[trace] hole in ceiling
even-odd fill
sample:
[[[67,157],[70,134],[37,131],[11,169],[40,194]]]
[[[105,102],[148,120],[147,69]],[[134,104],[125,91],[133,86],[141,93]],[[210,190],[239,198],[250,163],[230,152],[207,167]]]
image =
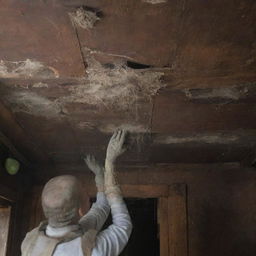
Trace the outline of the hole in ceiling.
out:
[[[89,11],[90,12],[95,13],[95,15],[99,18],[103,18],[103,16],[104,16],[102,11],[100,9],[92,7],[86,6],[82,6],[82,7],[85,11]]]
[[[114,69],[115,67],[116,66],[112,63],[105,63],[104,62],[103,67],[110,69]]]
[[[136,69],[144,69],[151,68],[154,66],[139,63],[130,61],[127,61],[126,64],[129,68]]]

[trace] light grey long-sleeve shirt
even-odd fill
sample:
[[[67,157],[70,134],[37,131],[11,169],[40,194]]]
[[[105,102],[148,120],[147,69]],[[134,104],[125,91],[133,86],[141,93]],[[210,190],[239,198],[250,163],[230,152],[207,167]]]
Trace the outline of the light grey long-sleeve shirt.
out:
[[[92,256],[118,256],[123,249],[127,243],[131,233],[132,227],[131,220],[126,206],[124,202],[119,200],[111,202],[110,207],[104,193],[100,192],[97,195],[97,201],[93,205],[88,213],[80,219],[79,224],[82,225],[84,230],[95,229],[99,231],[102,227],[108,216],[111,207],[112,218],[113,224],[106,229],[102,231],[97,235],[94,248],[92,251]],[[81,237],[80,237],[68,242],[59,244],[56,249],[53,256],[83,256],[81,245]],[[59,237],[64,235],[69,232],[78,228],[78,225],[72,225],[62,228],[53,228],[47,225],[46,233],[48,236],[55,237]]]

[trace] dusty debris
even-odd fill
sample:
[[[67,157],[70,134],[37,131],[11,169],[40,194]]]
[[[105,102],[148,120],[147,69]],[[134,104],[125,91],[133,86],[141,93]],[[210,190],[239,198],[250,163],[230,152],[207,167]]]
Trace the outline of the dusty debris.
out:
[[[138,102],[143,101],[151,102],[152,98],[158,93],[159,89],[164,88],[166,85],[162,80],[164,73],[160,71],[151,68],[143,69],[134,69],[127,66],[126,60],[122,59],[108,65],[102,64],[98,61],[89,53],[86,57],[87,65],[87,76],[76,80],[76,83],[67,87],[68,93],[53,100],[50,100],[31,91],[29,89],[41,88],[47,90],[48,85],[42,81],[35,83],[30,87],[28,86],[23,90],[10,93],[7,100],[12,104],[12,109],[16,112],[23,112],[35,115],[51,118],[59,117],[61,112],[63,115],[66,103],[79,103],[93,105],[99,107],[105,107],[112,110],[122,111],[124,110],[131,115],[136,116]],[[2,62],[0,74],[4,74],[7,77],[37,77],[45,75],[49,78],[49,74],[56,78],[56,74],[52,70],[38,62],[32,62],[30,59],[23,62],[8,63]],[[140,132],[145,132],[145,128],[139,125],[137,127],[129,125],[128,130]],[[104,128],[113,131],[116,127],[106,127]],[[81,128],[88,125],[85,123],[80,123]],[[125,128],[124,125],[119,128]]]
[[[169,0],[141,0],[144,2],[152,4],[158,4],[165,3]]]
[[[6,100],[11,104],[11,108],[13,112],[22,112],[27,113],[32,115],[41,116],[48,118],[54,118],[58,117],[61,112],[61,107],[59,103],[55,101],[52,101],[48,99],[33,92],[27,91],[17,91],[10,94]]]
[[[0,77],[3,78],[35,78],[33,77],[40,78],[58,78],[59,76],[58,72],[53,68],[48,66],[46,66],[42,63],[38,61],[35,61],[28,59],[24,61],[5,61],[1,60],[0,63]]]
[[[29,89],[41,88],[47,90],[48,86],[45,82],[36,82],[30,87],[23,88],[23,90],[13,91],[8,95],[7,100],[10,104],[14,112],[24,112],[32,115],[43,116],[49,118],[59,118],[64,112],[66,103],[83,103],[101,107],[103,106],[113,110],[128,110],[131,114],[136,116],[136,103],[141,100],[150,102],[153,96],[157,94],[160,89],[166,86],[162,81],[163,72],[147,69],[146,70],[140,69],[138,70],[127,67],[125,62],[114,63],[111,67],[103,65],[90,55],[86,59],[88,63],[87,73],[87,77],[78,80],[77,84],[68,87],[69,92],[68,96],[64,96],[51,100],[34,92]],[[18,65],[11,73],[7,70],[13,77],[29,74],[24,71],[27,70],[27,64],[32,62],[28,60],[22,66]],[[145,132],[146,128],[139,125],[126,127],[124,124],[121,128],[126,128],[129,130],[139,132]],[[40,62],[38,69],[32,69],[28,72],[32,76],[37,75],[38,70],[42,68]],[[105,127],[104,130],[113,131],[118,127]],[[80,128],[88,126],[86,123],[81,123]]]
[[[80,27],[84,29],[89,29],[93,28],[94,24],[100,19],[96,14],[96,13],[92,11],[86,10],[84,8],[80,7],[75,12],[71,12],[70,11],[69,16],[73,25],[76,26]]]
[[[86,103],[92,105],[102,105],[120,110],[133,108],[137,101],[142,98],[149,100],[162,88],[166,86],[161,79],[164,73],[148,69],[144,70],[135,70],[126,66],[125,62],[113,63],[112,67],[105,66],[98,62],[95,58],[88,54],[87,59],[87,77],[81,81],[81,84],[70,88],[71,95],[62,100],[69,102]]]
[[[201,100],[208,99],[212,99],[216,98],[228,100],[237,100],[247,94],[248,90],[248,88],[244,87],[243,88],[237,87],[231,87],[229,88],[221,88],[201,89],[185,89],[184,91],[186,96],[191,99]]]

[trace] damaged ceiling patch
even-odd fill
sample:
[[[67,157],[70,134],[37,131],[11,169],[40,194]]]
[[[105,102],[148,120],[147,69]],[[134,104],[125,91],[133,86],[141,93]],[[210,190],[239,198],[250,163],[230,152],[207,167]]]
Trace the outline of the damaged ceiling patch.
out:
[[[197,100],[217,99],[230,100],[237,100],[244,96],[248,93],[248,88],[246,87],[240,88],[242,87],[231,87],[229,88],[221,88],[201,89],[187,89],[184,91],[186,96],[190,99]]]
[[[134,104],[141,98],[151,100],[152,96],[156,95],[159,90],[160,89],[166,86],[162,81],[163,72],[156,71],[152,69],[134,69],[127,67],[126,63],[121,61],[109,66],[103,65],[90,55],[88,55],[86,59],[88,67],[87,68],[87,77],[80,82],[82,83],[70,88],[71,95],[62,99],[63,101],[70,102],[86,103],[92,105],[105,105],[105,106],[121,110],[134,108]]]
[[[141,0],[144,2],[152,4],[158,4],[165,3],[169,0]]]
[[[6,99],[11,105],[11,107],[14,112],[22,112],[33,115],[46,117],[47,118],[57,118],[61,112],[61,106],[56,101],[52,101],[35,93],[28,91],[21,91],[17,92],[17,91],[9,95]]]
[[[3,78],[57,78],[60,76],[59,75],[56,69],[52,68],[53,67],[46,66],[42,63],[38,61],[35,61],[28,59],[24,61],[5,61],[1,60],[0,63],[0,77]]]
[[[84,29],[89,29],[93,28],[94,24],[100,19],[95,12],[88,10],[87,10],[82,7],[79,7],[75,12],[71,12],[70,11],[69,16],[73,25],[76,26],[80,27]]]
[[[154,139],[154,143],[157,144],[166,144],[166,145],[171,144],[175,144],[194,143],[201,143],[214,144],[218,144],[235,143],[239,141],[239,137],[235,135],[230,135],[224,134],[218,133],[220,134],[204,134],[192,136],[158,136]]]

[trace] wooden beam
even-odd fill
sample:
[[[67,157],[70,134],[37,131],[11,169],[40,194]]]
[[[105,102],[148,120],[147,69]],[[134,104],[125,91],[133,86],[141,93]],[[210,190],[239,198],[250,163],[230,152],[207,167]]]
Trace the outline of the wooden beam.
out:
[[[188,256],[188,244],[187,221],[187,213],[186,184],[174,184],[169,187],[168,210],[168,214],[169,236],[169,256]]]
[[[177,134],[188,133],[186,134],[211,133],[217,131],[227,131],[225,132],[240,130],[240,129],[247,130],[252,130],[256,129],[256,125],[255,120],[256,116],[255,107],[255,99],[244,99],[243,96],[233,99],[225,98],[226,103],[215,103],[215,98],[213,97],[206,103],[207,97],[203,94],[206,99],[202,102],[198,100],[191,99],[190,94],[186,94],[186,92],[179,91],[165,92],[165,91],[155,97],[155,102],[152,123],[152,132],[162,134]]]
[[[249,130],[243,129],[238,131],[233,130],[227,131],[222,131],[189,133],[185,132],[177,134],[153,134],[152,139],[153,142],[149,149],[149,162],[156,163],[167,163],[169,162],[176,163],[180,162],[197,163],[232,162],[236,162],[243,161],[256,148],[256,134],[255,130]]]
[[[169,233],[168,214],[168,198],[166,197],[160,197],[158,201],[158,220],[159,230],[160,248],[160,256],[169,256],[169,236],[168,231]]]

